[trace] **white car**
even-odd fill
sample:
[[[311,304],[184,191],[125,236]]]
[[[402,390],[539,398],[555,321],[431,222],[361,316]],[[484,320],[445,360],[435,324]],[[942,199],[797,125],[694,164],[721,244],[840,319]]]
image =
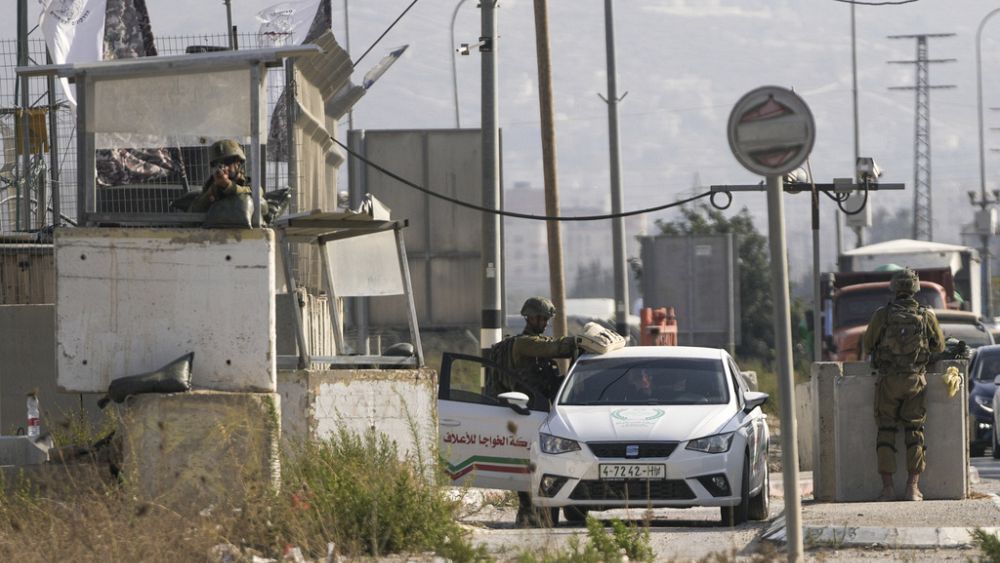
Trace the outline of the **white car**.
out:
[[[523,380],[515,390],[490,397],[490,379],[497,371],[478,357],[446,354],[442,366],[438,407],[442,454],[454,484],[530,492],[534,506],[547,509],[553,522],[558,522],[559,508],[572,523],[584,520],[588,511],[615,508],[718,506],[724,526],[742,524],[748,519],[765,520],[769,512],[768,429],[761,407],[768,394],[750,391],[735,362],[725,350],[690,347],[628,347],[605,354],[582,356],[573,366],[551,406]]]

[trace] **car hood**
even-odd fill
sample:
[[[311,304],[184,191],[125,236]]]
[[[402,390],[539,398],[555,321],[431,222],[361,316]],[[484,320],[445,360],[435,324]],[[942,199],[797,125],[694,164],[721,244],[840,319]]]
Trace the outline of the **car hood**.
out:
[[[669,405],[647,406],[558,406],[550,417],[544,431],[558,436],[577,439],[584,442],[601,441],[684,441],[721,432],[736,412],[735,405]]]

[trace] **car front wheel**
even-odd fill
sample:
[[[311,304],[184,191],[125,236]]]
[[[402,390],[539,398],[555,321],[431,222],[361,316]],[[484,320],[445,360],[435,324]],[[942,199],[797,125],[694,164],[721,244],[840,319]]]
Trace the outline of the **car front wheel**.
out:
[[[750,498],[748,510],[749,519],[757,521],[767,520],[769,513],[769,490],[770,486],[769,479],[769,469],[765,459],[764,468],[764,473],[762,481],[762,486],[758,494]]]
[[[731,527],[747,523],[750,500],[749,495],[749,457],[745,456],[740,486],[741,498],[739,504],[729,507],[721,507],[721,525]]]
[[[563,514],[567,522],[575,524],[580,524],[585,523],[587,516],[589,512],[589,508],[585,507],[567,506],[562,508]]]

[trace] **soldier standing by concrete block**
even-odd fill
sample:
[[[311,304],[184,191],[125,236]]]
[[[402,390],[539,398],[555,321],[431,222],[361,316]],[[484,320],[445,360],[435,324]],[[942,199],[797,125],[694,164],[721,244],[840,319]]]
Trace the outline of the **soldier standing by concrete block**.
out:
[[[891,279],[891,288],[895,295],[893,301],[876,311],[869,322],[863,341],[865,353],[870,354],[872,366],[878,371],[875,400],[875,416],[878,429],[876,441],[878,468],[883,486],[879,501],[895,500],[893,477],[896,467],[896,435],[899,424],[903,428],[908,474],[904,500],[918,501],[923,499],[919,486],[919,477],[925,468],[924,425],[926,421],[926,367],[932,355],[944,351],[945,339],[934,313],[919,304],[913,297],[919,289],[919,279],[915,271],[907,268],[896,272]]]

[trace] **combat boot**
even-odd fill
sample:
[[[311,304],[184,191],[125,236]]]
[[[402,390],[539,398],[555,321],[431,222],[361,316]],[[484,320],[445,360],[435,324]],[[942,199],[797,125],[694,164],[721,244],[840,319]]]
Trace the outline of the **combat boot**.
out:
[[[907,482],[903,500],[912,501],[923,501],[923,496],[918,486],[919,474],[910,474]]]
[[[892,501],[896,499],[894,489],[892,474],[881,474],[883,487],[881,492],[877,500],[880,502]]]

